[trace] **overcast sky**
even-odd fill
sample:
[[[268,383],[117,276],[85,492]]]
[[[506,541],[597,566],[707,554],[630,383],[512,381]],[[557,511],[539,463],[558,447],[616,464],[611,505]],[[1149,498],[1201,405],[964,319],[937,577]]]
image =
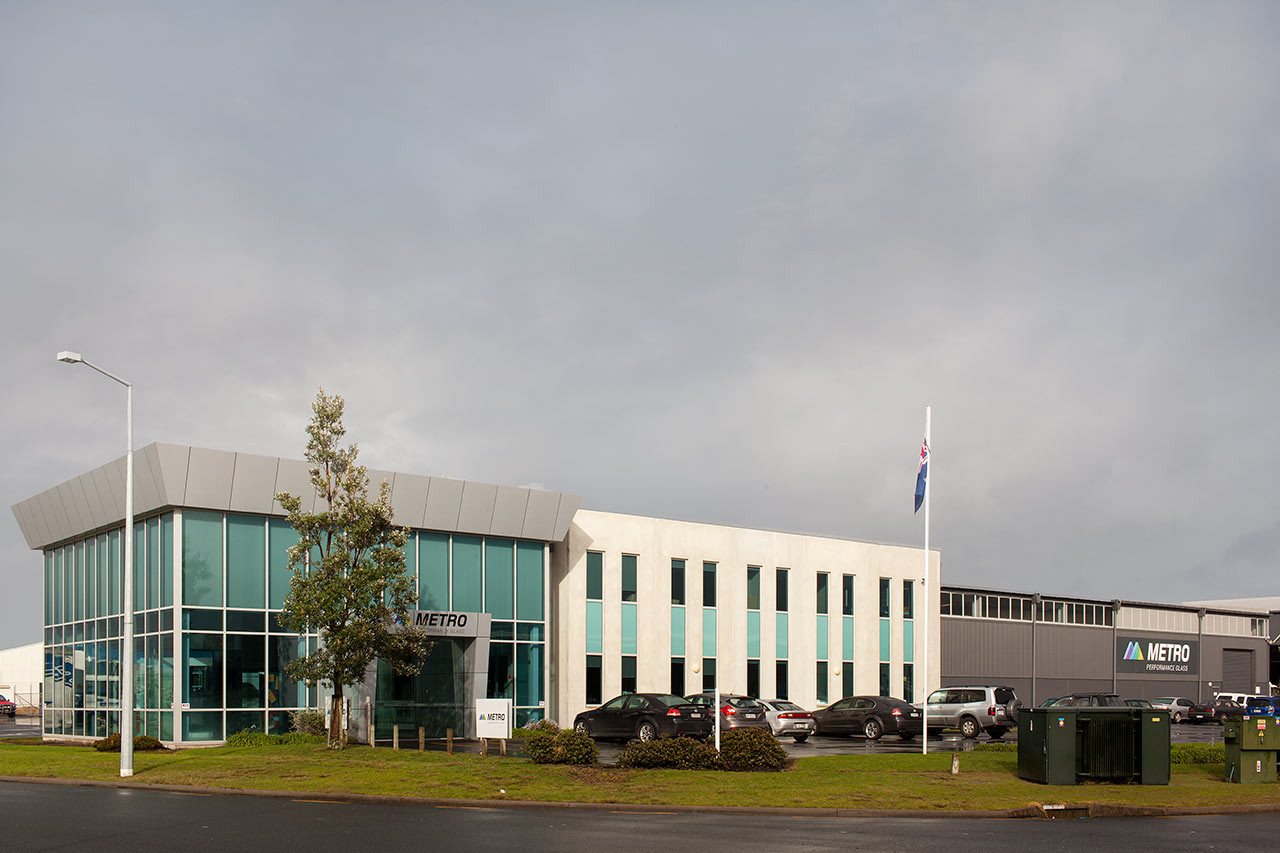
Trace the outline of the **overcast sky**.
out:
[[[933,534],[947,583],[1162,602],[1278,593],[1277,378],[1280,373],[1280,3],[1260,2],[407,3],[0,2],[0,386],[7,415],[0,424],[4,507],[122,454],[124,392],[101,376],[53,360],[69,348],[134,382],[136,446],[158,441],[301,458],[310,403],[320,385],[347,398],[347,426],[367,466],[582,493],[586,508],[920,545],[924,528],[911,502],[926,404],[933,404]],[[0,648],[39,640],[41,566],[9,512],[0,526]]]

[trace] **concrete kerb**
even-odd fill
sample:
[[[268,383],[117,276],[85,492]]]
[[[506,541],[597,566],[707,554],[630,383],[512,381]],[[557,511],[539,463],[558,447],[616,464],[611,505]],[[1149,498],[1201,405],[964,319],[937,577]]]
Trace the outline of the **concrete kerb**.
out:
[[[651,804],[530,801],[510,799],[460,799],[303,791],[228,788],[164,784],[119,780],[98,780],[0,775],[0,782],[146,790],[187,794],[215,794],[313,801],[318,798],[336,802],[503,809],[558,809],[693,814],[699,813],[734,815],[752,814],[797,817],[888,818],[1044,819],[1081,818],[1201,816],[1280,812],[1280,803],[1193,807],[1155,807],[1090,803],[1074,804],[1037,804],[1002,810],[959,810],[747,807]]]

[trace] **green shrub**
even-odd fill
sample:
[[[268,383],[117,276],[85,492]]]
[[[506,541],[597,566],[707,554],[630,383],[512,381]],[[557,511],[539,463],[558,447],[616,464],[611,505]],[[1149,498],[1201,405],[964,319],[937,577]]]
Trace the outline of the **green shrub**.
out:
[[[327,731],[324,714],[313,709],[290,712],[292,730],[297,733],[316,736],[327,736]]]
[[[728,730],[721,735],[720,757],[722,766],[725,770],[740,771],[781,770],[785,762],[786,753],[768,728],[754,727]]]
[[[1171,744],[1170,753],[1171,764],[1225,764],[1225,749],[1224,744],[1194,743]]]
[[[1017,743],[982,743],[974,745],[973,751],[981,752],[1017,753]]]
[[[553,734],[560,731],[559,727],[554,721],[548,720],[537,720],[525,726],[514,729],[512,735],[513,738],[526,738],[531,734],[535,732],[544,732]]]
[[[322,736],[292,732],[282,735],[277,735],[248,730],[244,730],[233,734],[226,739],[225,745],[233,747],[256,747],[290,745],[323,745],[326,739]]]
[[[325,735],[308,734],[300,732],[290,732],[279,736],[283,745],[299,745],[322,746],[326,744],[326,739]]]
[[[598,762],[598,749],[590,736],[569,730],[560,730],[554,733],[547,731],[532,731],[526,739],[525,749],[528,756],[534,763],[549,764],[593,765]]]
[[[107,737],[94,742],[93,746],[96,750],[104,752],[119,752],[121,748],[121,737],[118,732]],[[134,751],[162,750],[166,748],[158,739],[146,735],[139,735],[134,738]]]
[[[618,755],[617,766],[625,768],[658,768],[712,770],[720,767],[720,756],[711,744],[688,737],[663,737],[647,743],[638,741],[630,742]]]

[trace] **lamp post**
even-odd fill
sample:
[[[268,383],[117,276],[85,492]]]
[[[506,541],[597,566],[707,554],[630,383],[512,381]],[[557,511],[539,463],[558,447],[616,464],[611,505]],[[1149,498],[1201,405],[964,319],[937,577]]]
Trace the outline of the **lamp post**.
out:
[[[57,354],[57,360],[73,364],[80,363],[123,385],[126,390],[126,453],[124,541],[121,672],[121,711],[120,728],[121,742],[120,777],[131,777],[134,771],[133,762],[134,715],[133,700],[133,552],[134,548],[133,467],[132,384],[85,360],[79,353],[63,351]]]

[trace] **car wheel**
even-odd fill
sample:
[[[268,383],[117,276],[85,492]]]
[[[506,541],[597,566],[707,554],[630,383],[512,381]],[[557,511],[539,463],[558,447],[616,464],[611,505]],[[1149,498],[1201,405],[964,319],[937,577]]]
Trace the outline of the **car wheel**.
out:
[[[871,718],[866,721],[864,725],[863,732],[867,740],[874,741],[878,740],[884,732],[880,722],[876,718]]]
[[[793,739],[795,743],[803,743],[807,741],[809,735],[805,734],[806,735],[794,735]]]
[[[976,720],[967,716],[960,723],[960,730],[963,738],[968,739],[976,738],[979,734],[980,728]]]
[[[641,723],[638,728],[637,735],[638,739],[642,742],[650,742],[656,739],[657,735],[657,728],[653,722],[646,720]]]
[[[591,736],[591,732],[589,724],[584,720],[578,720],[575,724],[574,729],[577,733],[589,736]]]
[[[1182,721],[1182,716],[1180,712],[1175,712],[1171,718],[1171,723],[1177,724]]]

